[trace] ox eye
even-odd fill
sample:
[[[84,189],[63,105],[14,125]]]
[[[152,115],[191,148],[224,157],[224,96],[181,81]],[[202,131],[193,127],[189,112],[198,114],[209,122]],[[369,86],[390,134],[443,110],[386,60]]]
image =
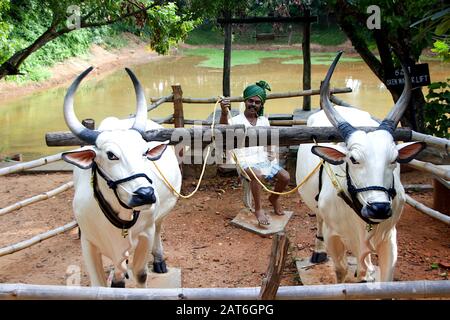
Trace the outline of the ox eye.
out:
[[[117,156],[113,153],[109,151],[108,150],[107,155],[109,160],[119,160]]]
[[[350,156],[350,161],[354,164],[359,164],[358,160],[357,162],[356,159],[352,156]]]

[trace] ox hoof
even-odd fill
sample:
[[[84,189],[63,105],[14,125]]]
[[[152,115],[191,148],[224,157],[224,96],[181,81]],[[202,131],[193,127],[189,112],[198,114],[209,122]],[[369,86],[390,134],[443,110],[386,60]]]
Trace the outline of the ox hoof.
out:
[[[142,272],[137,275],[137,279],[136,279],[139,284],[141,284],[141,285],[146,283],[147,278],[147,274],[146,272]]]
[[[111,287],[114,288],[125,288],[125,281],[124,280],[118,281],[117,282],[113,281],[112,280]]]
[[[312,256],[311,257],[310,262],[313,263],[317,264],[325,262],[328,260],[327,257],[327,253],[325,252],[313,252]]]
[[[154,262],[153,265],[153,271],[156,273],[166,273],[168,272],[165,261],[161,261],[163,262]]]

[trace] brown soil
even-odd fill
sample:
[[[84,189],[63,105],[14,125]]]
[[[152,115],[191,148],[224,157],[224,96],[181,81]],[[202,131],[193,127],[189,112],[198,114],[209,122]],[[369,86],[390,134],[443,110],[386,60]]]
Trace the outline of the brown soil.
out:
[[[229,224],[242,207],[242,191],[237,177],[221,177],[206,181],[195,196],[187,200],[179,200],[175,209],[163,224],[163,239],[168,266],[182,268],[182,287],[245,287],[259,286],[267,270],[272,242],[271,238],[264,238]],[[450,231],[448,226],[421,213],[406,205],[398,227],[398,262],[395,273],[395,281],[414,280],[446,280],[450,261]],[[67,272],[73,265],[81,267],[81,285],[87,286],[89,282],[83,264],[77,230],[73,229],[26,249],[0,258],[0,283],[20,283],[65,285],[68,276]],[[12,244],[73,221],[71,206],[73,191],[71,190],[50,199],[34,204],[0,217],[0,247]],[[282,199],[283,207],[295,212],[285,230],[291,242],[281,285],[300,285],[294,263],[295,258],[309,256],[312,252],[315,228],[315,218],[308,215],[309,211],[295,194]],[[71,174],[64,173],[13,175],[0,177],[0,208],[21,200],[54,188],[71,179]],[[403,184],[421,183],[431,184],[431,178],[425,174],[413,171],[402,174]],[[430,206],[432,201],[432,192],[411,193],[416,199]],[[194,179],[185,179],[182,194],[186,194],[194,189]],[[266,199],[264,205],[269,206]]]

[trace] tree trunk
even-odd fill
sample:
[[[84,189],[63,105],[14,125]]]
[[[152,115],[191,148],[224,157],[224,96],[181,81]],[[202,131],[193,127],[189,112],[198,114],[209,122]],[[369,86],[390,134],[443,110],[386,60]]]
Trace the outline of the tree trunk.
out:
[[[392,49],[402,62],[410,66],[417,62],[412,52],[411,44],[412,38],[408,30],[402,30],[400,35],[396,34],[392,35],[386,30],[374,30],[373,35],[376,42],[380,60],[369,50],[366,40],[358,34],[358,25],[351,21],[348,17],[353,17],[358,20],[359,24],[365,25],[365,16],[355,14],[356,9],[347,3],[342,1],[338,1],[339,9],[336,13],[338,23],[344,32],[351,41],[354,48],[373,72],[387,88],[386,81],[386,75],[394,69]],[[412,94],[410,102],[401,120],[402,126],[409,127],[415,131],[424,132],[424,122],[423,109],[425,104],[425,100],[421,90],[412,90]],[[388,88],[395,103],[401,95],[402,90]]]
[[[27,57],[50,41],[56,38],[62,34],[55,31],[57,25],[53,23],[51,27],[45,31],[42,35],[29,46],[28,47],[17,52],[0,66],[0,79],[1,79],[8,75],[16,75],[20,74],[19,68],[24,61]]]

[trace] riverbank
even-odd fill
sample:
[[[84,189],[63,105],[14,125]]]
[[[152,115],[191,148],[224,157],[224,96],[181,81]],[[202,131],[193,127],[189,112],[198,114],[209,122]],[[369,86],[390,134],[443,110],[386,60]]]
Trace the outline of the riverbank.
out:
[[[56,87],[68,85],[76,76],[90,66],[95,66],[91,76],[99,77],[103,77],[120,68],[146,63],[155,59],[159,59],[164,57],[149,48],[148,44],[133,34],[125,33],[122,35],[128,42],[127,46],[119,49],[107,50],[100,46],[95,44],[91,46],[89,54],[84,57],[73,57],[56,64],[50,69],[51,77],[47,80],[36,82],[31,81],[23,84],[19,84],[11,81],[0,80],[0,102],[11,100],[22,96]]]

